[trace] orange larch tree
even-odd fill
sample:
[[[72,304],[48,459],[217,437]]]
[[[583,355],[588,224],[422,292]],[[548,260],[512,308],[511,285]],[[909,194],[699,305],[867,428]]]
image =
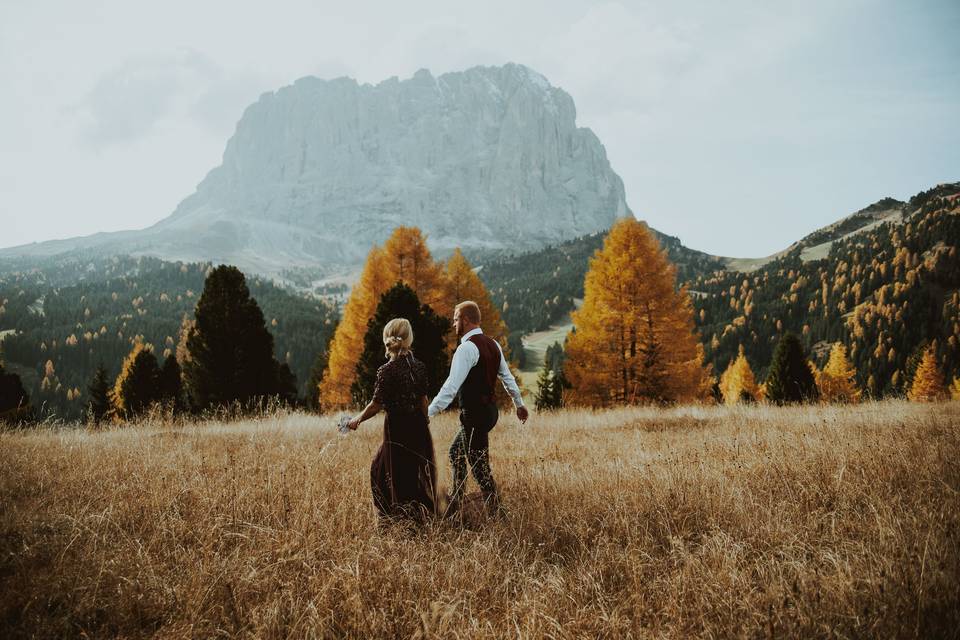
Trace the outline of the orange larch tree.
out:
[[[343,312],[343,316],[336,329],[330,345],[328,365],[319,387],[319,398],[322,409],[345,408],[352,403],[351,386],[355,379],[355,367],[361,352],[368,321],[373,315],[380,297],[391,285],[385,271],[385,258],[382,248],[374,246],[370,252],[359,280],[352,290]]]
[[[724,404],[729,405],[734,405],[744,400],[757,400],[761,394],[755,379],[754,374],[746,358],[743,346],[741,345],[736,359],[731,362],[720,377],[719,385]]]
[[[486,335],[495,339],[506,349],[508,329],[484,284],[459,249],[455,249],[445,266],[445,272],[447,292],[447,300],[443,309],[449,309],[451,313],[454,306],[461,301],[471,300],[477,303],[481,312],[481,328]],[[456,336],[451,331],[450,338],[456,342]]]
[[[944,377],[936,361],[935,349],[932,345],[925,352],[914,376],[907,395],[909,400],[920,402],[930,402],[942,400],[947,397],[947,390],[944,383]]]
[[[851,403],[860,402],[861,392],[856,383],[856,370],[847,357],[847,351],[844,345],[837,343],[832,347],[828,361],[823,370],[814,372],[821,400],[829,403],[834,402]]]
[[[615,223],[591,262],[585,281],[585,296],[582,308],[572,314],[575,328],[568,339],[565,372],[572,387],[568,397],[572,403],[593,406],[693,400],[705,397],[712,381],[702,364],[702,354],[694,329],[692,304],[685,289],[674,289],[676,272],[647,226],[633,218],[624,218]]]
[[[352,290],[343,312],[343,317],[336,330],[330,346],[328,367],[320,384],[319,399],[323,410],[349,407],[352,402],[351,387],[356,377],[356,365],[363,350],[368,320],[372,318],[382,295],[398,282],[402,282],[414,290],[420,300],[445,318],[452,316],[452,306],[447,306],[448,291],[443,266],[434,261],[427,247],[425,238],[417,227],[397,227],[383,246],[371,249],[359,280]]]

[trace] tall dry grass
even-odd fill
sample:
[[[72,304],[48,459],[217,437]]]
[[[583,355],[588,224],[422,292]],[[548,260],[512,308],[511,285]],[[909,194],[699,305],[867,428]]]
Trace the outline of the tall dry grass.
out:
[[[54,429],[0,435],[0,633],[5,637],[123,636],[128,637],[732,637],[957,637],[960,626],[960,467],[960,403],[925,405],[886,402],[847,408],[679,408],[671,410],[570,411],[533,417],[525,428],[506,417],[492,435],[493,462],[509,514],[472,530],[444,522],[422,532],[377,529],[370,502],[367,468],[381,436],[377,419],[345,438],[336,435],[332,418],[279,414],[250,422],[189,425],[149,424],[95,434]],[[454,416],[434,420],[433,433],[446,485],[445,449],[453,436]]]

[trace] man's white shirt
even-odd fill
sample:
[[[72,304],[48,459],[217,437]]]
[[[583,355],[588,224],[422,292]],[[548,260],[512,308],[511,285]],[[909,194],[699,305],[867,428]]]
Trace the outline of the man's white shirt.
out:
[[[454,399],[470,371],[478,363],[480,355],[477,346],[468,339],[483,332],[479,327],[466,333],[461,339],[452,359],[450,374],[438,393],[429,406],[428,415],[432,417],[447,408]],[[519,408],[524,406],[520,390],[509,368],[499,344],[496,345],[500,351],[500,363],[497,375],[506,390],[512,398],[515,406]]]

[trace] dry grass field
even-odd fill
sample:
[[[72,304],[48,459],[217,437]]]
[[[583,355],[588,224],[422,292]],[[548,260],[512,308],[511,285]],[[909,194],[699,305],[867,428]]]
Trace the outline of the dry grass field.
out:
[[[886,402],[849,408],[690,407],[540,414],[522,428],[513,417],[503,419],[492,435],[493,466],[504,493],[508,516],[469,529],[445,521],[419,532],[377,529],[369,497],[368,468],[380,436],[378,418],[345,438],[336,434],[332,419],[283,413],[245,422],[174,425],[157,422],[99,433],[50,429],[0,435],[0,637],[462,637],[958,637],[960,625],[960,402],[929,406]],[[454,416],[446,415],[432,424],[444,486],[449,480],[445,451],[453,435]]]

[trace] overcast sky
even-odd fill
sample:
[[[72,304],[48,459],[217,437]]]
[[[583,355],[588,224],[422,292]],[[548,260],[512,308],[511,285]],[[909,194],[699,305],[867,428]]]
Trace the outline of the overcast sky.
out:
[[[147,226],[170,214],[219,160],[242,110],[261,94],[308,75],[329,78],[346,75],[371,84],[391,76],[408,77],[423,66],[435,73],[513,61],[528,65],[571,94],[578,108],[578,125],[592,128],[606,147],[613,168],[624,180],[628,204],[640,218],[694,248],[722,255],[754,257],[778,251],[806,233],[888,195],[904,199],[939,182],[960,180],[960,3],[956,0],[749,2],[453,2],[167,1],[61,2],[0,0],[0,246]]]

